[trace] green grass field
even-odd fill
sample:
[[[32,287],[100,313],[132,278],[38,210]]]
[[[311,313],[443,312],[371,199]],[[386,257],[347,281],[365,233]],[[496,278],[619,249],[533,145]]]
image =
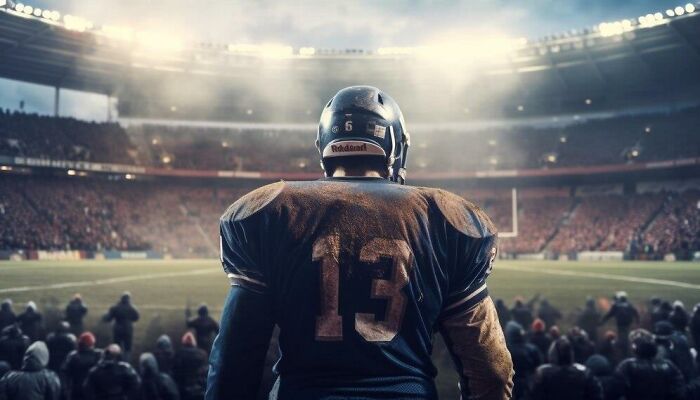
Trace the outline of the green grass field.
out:
[[[149,349],[159,334],[166,331],[175,339],[183,333],[186,307],[190,303],[193,313],[200,302],[207,302],[215,315],[219,312],[229,285],[217,260],[170,260],[156,261],[0,262],[0,298],[12,298],[19,307],[30,300],[35,300],[46,317],[47,326],[55,325],[67,300],[76,292],[81,293],[90,310],[85,324],[98,335],[98,345],[105,345],[109,339],[110,326],[99,322],[100,317],[124,290],[129,290],[142,315],[135,332],[135,353]],[[567,262],[498,260],[488,283],[493,298],[504,298],[510,304],[515,296],[521,295],[528,298],[539,292],[569,316],[563,323],[565,327],[571,323],[571,313],[582,305],[587,295],[608,299],[615,291],[626,290],[634,303],[643,304],[653,295],[668,299],[680,299],[689,307],[700,301],[700,263],[613,262]],[[436,363],[442,372],[438,382],[443,399],[454,396],[453,375],[448,369],[444,350],[439,343],[436,348]]]

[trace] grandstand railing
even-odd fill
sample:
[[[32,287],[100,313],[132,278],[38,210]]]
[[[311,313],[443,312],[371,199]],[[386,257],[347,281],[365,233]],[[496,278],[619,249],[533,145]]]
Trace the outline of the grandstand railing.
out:
[[[267,179],[308,180],[320,178],[321,173],[301,172],[210,170],[172,169],[142,166],[63,160],[57,160],[27,157],[16,157],[0,156],[0,162],[1,172],[11,172],[16,167],[63,169],[74,173],[82,171],[100,173],[192,178],[247,179]],[[669,169],[700,166],[700,157],[642,163],[573,167],[565,167],[546,169],[497,170],[444,172],[416,172],[411,174],[414,179],[425,180],[454,180],[518,178],[537,177],[565,177],[586,176],[602,174],[622,173]]]

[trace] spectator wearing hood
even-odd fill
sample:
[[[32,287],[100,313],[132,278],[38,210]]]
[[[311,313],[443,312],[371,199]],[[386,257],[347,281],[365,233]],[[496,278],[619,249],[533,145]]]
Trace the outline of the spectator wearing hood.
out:
[[[83,385],[84,398],[88,400],[133,400],[138,399],[139,395],[140,379],[135,370],[127,363],[121,361],[122,350],[117,344],[111,344],[104,351],[100,362],[90,370]]]
[[[65,312],[65,319],[70,325],[70,331],[75,335],[79,335],[84,332],[84,326],[83,321],[88,312],[88,308],[83,302],[80,294],[76,293],[66,307]]]
[[[671,312],[669,315],[668,320],[676,331],[685,334],[689,323],[690,317],[684,306],[682,302],[677,300],[673,303],[673,307]]]
[[[18,370],[21,366],[23,357],[31,342],[29,338],[25,335],[17,324],[13,324],[3,329],[3,330],[0,334],[0,361],[5,361],[10,365],[13,370]]]
[[[50,359],[48,368],[55,372],[59,372],[64,362],[69,354],[76,349],[77,342],[75,336],[69,332],[70,326],[68,322],[62,321],[59,325],[55,332],[50,333],[47,337],[46,342],[50,355]]]
[[[531,328],[531,331],[529,335],[529,341],[538,348],[543,358],[547,355],[549,347],[550,347],[552,340],[548,333],[546,332],[545,327],[546,329],[545,322],[538,318],[533,321]]]
[[[199,400],[203,399],[206,386],[206,377],[208,365],[208,357],[206,352],[197,347],[195,336],[190,332],[186,332],[183,336],[181,342],[182,346],[175,354],[173,366],[173,377],[179,388],[180,396],[182,400]]]
[[[65,398],[69,400],[84,400],[85,398],[83,391],[83,384],[89,372],[100,360],[102,353],[100,350],[95,349],[95,336],[90,332],[83,332],[78,339],[77,349],[69,354],[62,367],[62,375],[64,378],[64,390]]]
[[[38,341],[29,346],[25,353],[22,365],[21,370],[8,372],[0,381],[0,399],[15,400],[59,400],[61,388],[58,376],[52,371],[45,369],[49,361],[49,352],[44,342]]]
[[[219,324],[209,315],[209,311],[206,304],[201,304],[198,309],[198,316],[192,319],[187,322],[187,327],[194,330],[196,340],[199,348],[209,353],[213,343],[214,338],[219,331]]]
[[[557,321],[562,318],[562,313],[547,300],[549,299],[542,299],[538,310],[537,317],[543,321],[546,326],[552,326],[556,325]]]
[[[536,371],[532,393],[532,400],[557,400],[561,399],[574,400],[603,400],[603,392],[600,382],[585,366],[574,362],[574,350],[568,339],[563,337],[553,342],[549,350],[548,356],[550,363],[540,366]]]
[[[626,292],[618,292],[615,296],[613,305],[602,319],[600,324],[603,324],[610,319],[615,319],[618,335],[618,345],[622,354],[628,354],[629,346],[627,341],[631,327],[634,323],[640,323],[640,317],[637,309],[628,301]]]
[[[140,356],[139,363],[139,370],[141,377],[140,400],[179,400],[180,397],[177,386],[171,377],[167,374],[159,371],[157,360],[152,353],[144,353]]]
[[[577,319],[576,325],[585,331],[594,343],[598,341],[597,331],[599,322],[601,319],[601,315],[596,306],[595,301],[591,296],[586,299],[585,307]]]
[[[529,382],[536,369],[542,362],[539,350],[533,344],[526,342],[525,332],[517,322],[511,321],[506,324],[505,334],[507,346],[512,358],[515,374],[513,380],[514,384],[513,391],[513,399],[526,399],[529,393]]]
[[[685,335],[675,330],[672,324],[668,321],[660,321],[654,326],[655,340],[657,347],[657,358],[670,360],[680,370],[683,375],[685,382],[689,382],[697,376],[697,371],[692,353],[691,354],[690,346]]]
[[[17,318],[12,308],[12,301],[9,299],[5,299],[0,305],[0,332],[6,327],[11,325],[15,323]]]
[[[700,347],[700,302],[694,306],[693,312],[691,318],[689,322],[689,327],[692,339],[693,339],[693,344],[696,349]]]
[[[42,333],[42,328],[43,318],[42,314],[37,311],[36,305],[33,301],[29,301],[24,312],[18,315],[17,320],[22,331],[26,335],[27,335],[32,342],[39,340]]]
[[[589,357],[595,353],[595,346],[593,342],[588,339],[586,332],[575,326],[576,327],[571,328],[567,336],[574,353],[574,360],[576,363],[583,364]]]
[[[637,400],[654,400],[667,399],[680,400],[684,398],[685,388],[682,373],[673,363],[665,359],[657,358],[657,346],[651,333],[643,329],[637,329],[630,333],[629,342],[631,346],[633,357],[626,359],[619,364],[615,373],[622,383],[625,398]]]
[[[164,334],[157,339],[156,343],[156,347],[153,353],[158,363],[159,369],[161,372],[166,373],[172,375],[172,370],[174,359],[175,354],[171,340],[169,336]]]
[[[652,308],[651,317],[651,322],[652,328],[658,322],[662,321],[666,321],[669,319],[670,315],[673,310],[671,303],[667,301],[660,301],[657,306]]]
[[[601,385],[603,393],[603,400],[619,400],[623,395],[623,389],[620,381],[613,374],[612,364],[608,360],[608,359],[599,354],[595,354],[588,359],[585,364],[593,376],[597,378]]]
[[[139,314],[135,307],[131,304],[131,294],[125,291],[122,295],[118,303],[112,306],[103,318],[104,322],[110,322],[114,321],[113,328],[113,339],[114,343],[118,344],[123,351],[123,355],[124,359],[128,360],[132,346],[133,338],[133,323],[139,320]]]

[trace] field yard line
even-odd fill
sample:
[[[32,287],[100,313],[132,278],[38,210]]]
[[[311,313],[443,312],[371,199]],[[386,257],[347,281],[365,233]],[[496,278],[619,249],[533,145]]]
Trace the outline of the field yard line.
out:
[[[565,276],[582,277],[630,282],[669,286],[691,289],[700,290],[700,285],[676,281],[650,278],[645,278],[622,275],[615,275],[611,274],[586,272],[563,270],[541,269],[527,267],[497,266],[496,269],[515,271],[519,271],[546,274]]]
[[[84,281],[67,282],[45,285],[30,286],[6,288],[0,289],[0,293],[10,293],[25,292],[37,290],[58,289],[99,285],[104,285],[116,283],[144,280],[162,278],[189,276],[217,273],[223,273],[220,268],[209,268],[191,271],[164,273],[144,274],[124,276],[120,277],[94,280]]]

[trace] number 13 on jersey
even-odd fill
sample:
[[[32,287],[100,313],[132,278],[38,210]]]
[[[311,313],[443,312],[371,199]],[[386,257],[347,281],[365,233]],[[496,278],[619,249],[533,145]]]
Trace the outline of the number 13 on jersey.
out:
[[[407,299],[402,290],[409,282],[410,270],[413,264],[413,255],[407,243],[403,240],[375,238],[364,245],[360,251],[359,262],[367,264],[379,263],[380,258],[391,258],[391,279],[372,279],[370,298],[375,299],[382,299],[386,301],[385,320],[378,321],[375,314],[359,313],[354,314],[354,329],[366,340],[372,342],[392,341],[400,329],[405,312]],[[320,314],[316,320],[316,339],[320,341],[338,341],[343,339],[342,324],[342,317],[339,313],[340,247],[340,235],[330,235],[318,239],[314,244],[312,258],[314,262],[320,262]]]

